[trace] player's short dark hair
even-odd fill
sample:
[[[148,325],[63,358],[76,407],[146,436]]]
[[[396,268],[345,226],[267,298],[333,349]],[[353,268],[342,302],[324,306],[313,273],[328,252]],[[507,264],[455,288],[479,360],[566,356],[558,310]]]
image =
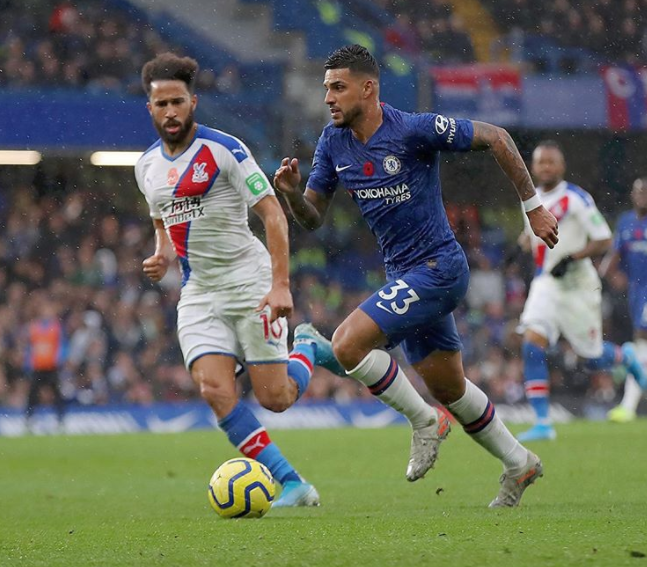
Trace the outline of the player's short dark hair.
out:
[[[380,73],[379,66],[376,60],[370,52],[364,47],[357,44],[343,46],[330,54],[324,65],[324,69],[343,69],[348,68],[351,72],[358,73],[363,73],[375,78],[379,79]]]
[[[540,141],[537,145],[537,148],[550,148],[558,150],[560,153],[564,154],[563,150],[561,146],[557,141],[550,139]]]
[[[161,80],[178,80],[185,83],[189,92],[193,95],[195,86],[195,82],[199,69],[197,61],[189,57],[180,57],[172,53],[169,52],[158,55],[143,66],[141,74],[142,84],[147,94],[150,95],[151,91],[151,82]]]

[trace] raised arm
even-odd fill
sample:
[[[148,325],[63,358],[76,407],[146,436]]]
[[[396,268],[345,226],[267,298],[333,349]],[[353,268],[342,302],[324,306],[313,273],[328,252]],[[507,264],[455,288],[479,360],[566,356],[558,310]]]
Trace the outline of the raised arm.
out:
[[[297,159],[287,157],[282,160],[281,165],[275,172],[274,181],[274,187],[285,199],[292,214],[299,224],[304,228],[311,231],[320,227],[323,223],[331,202],[332,198],[307,188],[303,193],[300,188],[301,178]]]
[[[167,234],[162,219],[153,219],[153,224],[155,231],[155,241],[156,245],[154,254],[143,261],[143,271],[153,282],[158,282],[165,276],[171,261],[175,258],[176,254],[173,246]]]
[[[259,216],[265,227],[267,247],[271,257],[272,267],[272,287],[259,304],[257,311],[263,310],[266,306],[270,306],[270,322],[274,321],[279,317],[290,317],[293,309],[293,302],[290,290],[289,271],[289,255],[288,224],[280,204],[274,195],[267,195],[252,207],[253,212]]]
[[[541,205],[528,170],[514,142],[509,134],[505,129],[483,122],[473,121],[474,132],[471,149],[476,150],[490,150],[503,171],[513,184],[517,193],[523,204],[533,233],[543,240],[552,249],[558,241],[558,233],[557,222],[554,216]]]

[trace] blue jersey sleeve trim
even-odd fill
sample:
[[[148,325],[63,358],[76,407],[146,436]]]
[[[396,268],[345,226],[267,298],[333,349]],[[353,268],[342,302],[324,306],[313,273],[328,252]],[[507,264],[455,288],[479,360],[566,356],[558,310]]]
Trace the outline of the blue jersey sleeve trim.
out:
[[[154,143],[147,149],[143,152],[142,157],[150,152],[155,149],[161,146],[161,139],[159,139]]]
[[[236,138],[223,132],[200,125],[198,131],[198,136],[204,139],[216,142],[227,149],[239,163],[250,157],[240,141]]]
[[[567,183],[567,188],[575,193],[580,197],[581,197],[584,202],[585,206],[590,207],[595,205],[594,201],[591,195],[586,191],[580,187],[576,185],[571,183]]]

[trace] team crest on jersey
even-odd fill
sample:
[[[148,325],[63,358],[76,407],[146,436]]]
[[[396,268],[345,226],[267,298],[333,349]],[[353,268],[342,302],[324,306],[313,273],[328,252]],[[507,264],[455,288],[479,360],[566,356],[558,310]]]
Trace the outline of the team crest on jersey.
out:
[[[178,182],[179,178],[179,174],[176,168],[171,168],[168,172],[167,181],[168,185],[173,186]]]
[[[383,167],[386,173],[393,175],[399,172],[401,168],[401,162],[397,157],[393,155],[389,155],[384,158],[383,163]]]
[[[205,171],[207,166],[207,162],[201,162],[193,164],[193,169],[192,182],[197,183],[203,183],[209,181],[209,174]]]

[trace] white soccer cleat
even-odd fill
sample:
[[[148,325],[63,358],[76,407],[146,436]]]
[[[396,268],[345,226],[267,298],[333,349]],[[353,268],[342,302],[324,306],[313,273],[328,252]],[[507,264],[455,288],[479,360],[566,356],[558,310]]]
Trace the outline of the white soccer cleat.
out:
[[[446,439],[451,429],[450,422],[445,414],[436,410],[436,420],[430,425],[413,431],[411,445],[410,458],[406,473],[406,477],[408,481],[413,482],[424,477],[429,470],[434,467],[438,454],[439,447],[441,442]]]
[[[320,498],[318,492],[312,484],[305,482],[289,481],[284,484],[280,498],[274,503],[273,507],[311,507],[320,505]]]
[[[543,476],[543,466],[539,457],[528,450],[528,457],[525,465],[517,470],[506,470],[500,478],[501,487],[497,496],[489,505],[490,508],[511,507],[517,507],[526,488],[535,482],[535,480]]]

